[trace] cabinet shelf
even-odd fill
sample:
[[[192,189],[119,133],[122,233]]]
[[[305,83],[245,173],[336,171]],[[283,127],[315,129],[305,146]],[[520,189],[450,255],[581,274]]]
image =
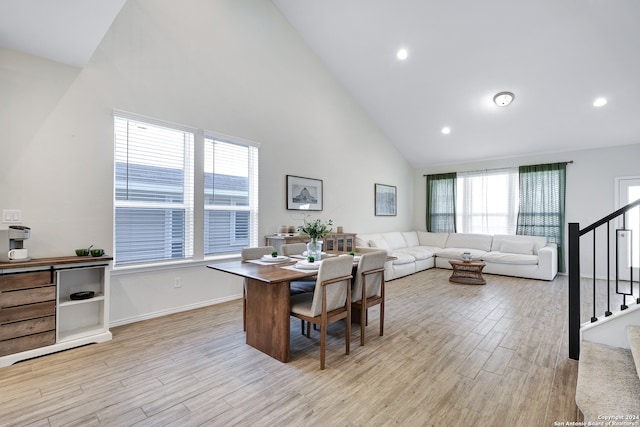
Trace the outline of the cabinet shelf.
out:
[[[67,297],[61,297],[59,300],[58,307],[72,306],[73,305],[89,303],[101,301],[104,301],[105,298],[103,294],[100,293],[91,298],[79,300],[72,300]]]
[[[87,337],[88,336],[100,333],[105,331],[105,328],[99,324],[95,324],[82,327],[71,330],[67,330],[63,332],[59,332],[58,337],[58,342],[64,342],[71,341]]]

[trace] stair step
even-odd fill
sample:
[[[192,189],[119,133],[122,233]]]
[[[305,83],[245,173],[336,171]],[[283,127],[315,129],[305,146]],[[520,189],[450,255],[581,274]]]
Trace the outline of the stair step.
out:
[[[581,346],[576,393],[576,403],[584,415],[585,422],[594,422],[601,421],[598,416],[610,416],[614,414],[640,414],[640,381],[631,350],[619,347],[614,347],[587,341],[583,341]]]

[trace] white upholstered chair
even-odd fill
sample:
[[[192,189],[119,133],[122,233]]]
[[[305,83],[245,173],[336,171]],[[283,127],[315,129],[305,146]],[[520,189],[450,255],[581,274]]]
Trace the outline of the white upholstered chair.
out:
[[[302,293],[291,297],[291,315],[307,322],[320,325],[321,340],[320,345],[320,368],[325,369],[325,354],[327,326],[341,319],[345,319],[346,327],[346,334],[345,338],[346,354],[350,353],[351,297],[351,275],[353,264],[353,255],[342,255],[334,257],[323,259],[318,271],[316,287],[314,293]],[[307,337],[309,333],[307,328]]]
[[[272,254],[276,249],[272,246],[263,246],[259,247],[242,248],[241,255],[242,261],[258,259],[265,255]],[[243,330],[246,331],[246,285],[247,279],[245,279],[243,286]]]
[[[290,291],[291,295],[294,295],[307,292],[313,292],[315,288],[316,280],[316,276],[309,277],[297,280],[290,283]],[[301,255],[307,250],[306,243],[292,243],[290,244],[285,244],[281,245],[282,255],[289,256],[297,255]]]
[[[361,255],[358,265],[357,272],[354,278],[352,293],[352,309],[357,309],[360,313],[361,345],[365,344],[365,331],[368,320],[368,308],[376,305],[380,305],[380,330],[379,335],[383,337],[384,317],[384,266],[386,261],[387,255],[386,251],[374,251],[376,252],[365,253]]]

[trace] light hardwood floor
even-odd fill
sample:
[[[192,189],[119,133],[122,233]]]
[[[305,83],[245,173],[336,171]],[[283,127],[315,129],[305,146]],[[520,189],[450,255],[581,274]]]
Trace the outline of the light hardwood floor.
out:
[[[285,426],[553,426],[555,421],[581,421],[574,399],[578,363],[567,358],[567,279],[561,276],[550,282],[486,275],[486,286],[449,284],[450,270],[433,269],[387,283],[384,338],[378,336],[378,309],[371,309],[366,345],[359,347],[359,328],[353,328],[351,355],[344,355],[344,324],[336,323],[329,328],[326,371],[319,370],[319,332],[312,331],[311,340],[301,335],[298,319],[291,321],[291,363],[283,364],[244,344],[241,300],[113,328],[114,341],[78,348],[0,368],[0,425],[39,426],[105,425],[110,426],[146,425]]]

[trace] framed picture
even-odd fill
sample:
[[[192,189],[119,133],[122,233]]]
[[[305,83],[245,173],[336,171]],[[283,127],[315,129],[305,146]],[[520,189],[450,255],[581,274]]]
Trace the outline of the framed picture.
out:
[[[376,183],[375,185],[375,216],[396,216],[397,212],[397,190],[396,186],[385,185]]]
[[[293,210],[323,211],[323,181],[321,180],[288,175],[287,174],[286,179],[287,209]]]

